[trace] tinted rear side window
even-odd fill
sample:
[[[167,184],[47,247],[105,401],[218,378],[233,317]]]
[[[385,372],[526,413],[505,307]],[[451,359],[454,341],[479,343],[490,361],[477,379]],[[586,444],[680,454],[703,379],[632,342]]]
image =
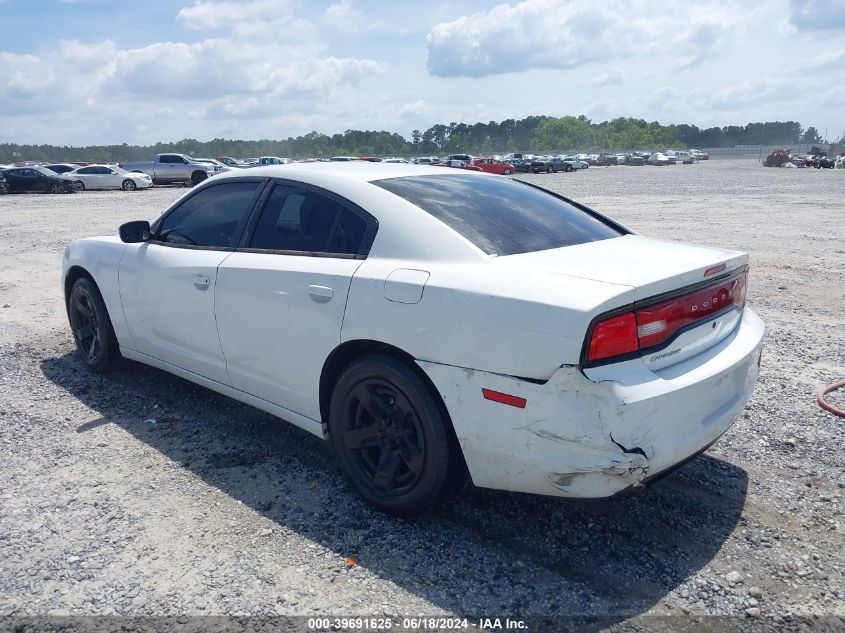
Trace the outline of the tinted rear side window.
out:
[[[617,237],[624,234],[612,225],[550,194],[515,180],[504,178],[471,176],[463,174],[402,177],[377,181],[373,183],[411,202],[452,228],[489,255],[500,256],[551,249]]]

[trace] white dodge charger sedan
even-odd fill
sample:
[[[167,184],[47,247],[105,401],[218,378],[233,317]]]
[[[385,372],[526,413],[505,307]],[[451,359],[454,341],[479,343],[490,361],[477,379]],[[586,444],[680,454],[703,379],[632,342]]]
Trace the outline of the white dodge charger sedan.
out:
[[[527,183],[485,173],[398,164],[347,162],[262,167],[219,175],[190,190],[153,222],[137,221],[120,226],[120,237],[95,237],[71,242],[63,257],[63,282],[70,324],[82,358],[92,370],[103,371],[119,356],[152,365],[271,413],[332,442],[342,469],[360,496],[381,509],[403,515],[422,513],[459,488],[467,472],[476,486],[567,497],[602,497],[645,484],[706,449],[729,428],[749,397],[758,375],[764,325],[746,304],[747,254],[643,237],[586,206]]]

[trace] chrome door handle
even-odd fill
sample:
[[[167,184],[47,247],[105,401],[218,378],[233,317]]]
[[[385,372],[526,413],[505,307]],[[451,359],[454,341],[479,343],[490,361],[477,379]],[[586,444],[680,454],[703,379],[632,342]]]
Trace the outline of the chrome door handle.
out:
[[[209,287],[210,283],[210,279],[208,275],[195,275],[193,280],[193,284],[199,289],[204,289]]]
[[[317,285],[309,285],[309,294],[314,297],[318,298],[331,299],[333,296],[333,289],[329,287],[325,286]]]

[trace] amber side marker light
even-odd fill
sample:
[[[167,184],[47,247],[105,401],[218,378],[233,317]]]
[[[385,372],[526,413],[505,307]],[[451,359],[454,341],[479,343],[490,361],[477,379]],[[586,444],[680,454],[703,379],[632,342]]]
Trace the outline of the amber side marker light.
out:
[[[496,402],[523,409],[527,405],[527,400],[524,398],[484,388],[482,388],[482,392],[485,399]]]

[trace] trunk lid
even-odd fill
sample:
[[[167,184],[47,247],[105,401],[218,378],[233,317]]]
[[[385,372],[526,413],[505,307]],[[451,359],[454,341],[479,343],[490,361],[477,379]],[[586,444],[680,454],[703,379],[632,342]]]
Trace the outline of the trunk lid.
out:
[[[508,261],[515,266],[633,287],[635,294],[635,300],[639,301],[681,288],[705,281],[704,273],[716,266],[725,265],[724,270],[710,276],[715,277],[746,265],[748,258],[747,253],[710,247],[706,247],[636,235],[626,235],[621,237],[542,251],[499,257],[499,263]]]
[[[635,301],[651,304],[651,300],[687,287],[704,284],[709,280],[718,285],[719,279],[745,266],[748,260],[747,253],[716,248],[698,246],[635,235],[626,235],[622,237],[544,251],[508,256],[499,258],[500,263],[507,261],[513,266],[540,271],[628,286],[633,289]],[[684,327],[666,341],[651,347],[639,347],[643,362],[650,370],[659,370],[696,356],[720,342],[732,333],[741,319],[741,309],[724,309],[695,321]],[[708,294],[705,289],[698,293]]]

